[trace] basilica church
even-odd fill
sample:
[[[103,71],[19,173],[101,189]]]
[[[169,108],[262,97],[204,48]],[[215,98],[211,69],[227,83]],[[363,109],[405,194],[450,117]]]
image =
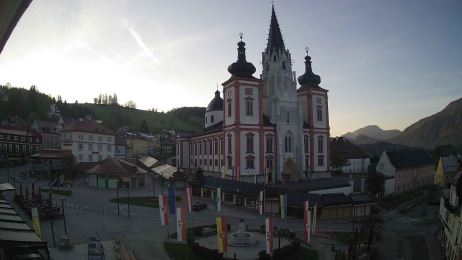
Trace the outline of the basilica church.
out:
[[[254,180],[262,183],[289,182],[321,178],[330,176],[329,170],[330,160],[330,143],[328,101],[327,90],[320,86],[321,78],[312,72],[312,62],[307,50],[304,73],[297,78],[292,68],[292,57],[285,44],[273,6],[267,44],[262,54],[262,72],[258,78],[254,76],[256,69],[254,65],[246,60],[246,48],[242,39],[237,43],[238,59],[229,66],[227,71],[232,75],[222,85],[222,91],[216,91],[214,97],[207,106],[204,119],[204,129],[192,134],[178,135],[176,141],[176,156],[178,168],[188,170],[201,170],[207,175],[240,181],[250,182]]]

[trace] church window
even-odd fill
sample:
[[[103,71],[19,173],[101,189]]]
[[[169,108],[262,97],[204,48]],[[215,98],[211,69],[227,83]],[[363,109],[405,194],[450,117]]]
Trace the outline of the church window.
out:
[[[202,142],[200,142],[199,145],[199,155],[202,155]]]
[[[290,123],[290,114],[291,113],[287,112],[287,119],[286,117],[287,121],[285,122]]]
[[[221,150],[221,154],[224,154],[224,144],[223,139],[220,139]]]
[[[219,154],[218,153],[219,148],[218,145],[218,139],[215,139],[215,155]]]
[[[288,134],[285,138],[285,152],[287,153],[291,153],[292,151],[292,142],[290,134],[289,136]]]
[[[317,121],[322,121],[323,119],[322,110],[322,106],[317,106]]]
[[[232,169],[232,157],[229,156],[227,159],[227,163],[228,169]]]
[[[207,164],[207,159],[204,159],[204,166],[208,165]]]
[[[230,134],[228,137],[228,154],[232,154],[232,139]]]
[[[324,147],[323,142],[324,144],[323,136],[319,136],[318,139],[318,151],[319,153],[323,153],[324,152],[323,149]]]
[[[272,167],[272,161],[273,163],[272,158],[267,158],[266,161],[266,167],[267,169],[271,169]]]
[[[247,99],[246,102],[246,116],[253,116],[253,100],[251,99]]]
[[[309,167],[309,157],[305,157],[305,169],[308,169]]]
[[[232,115],[232,104],[230,99],[228,99],[227,107],[228,105],[227,111],[228,109],[227,113],[228,117],[231,117]]]
[[[272,153],[273,144],[272,136],[271,135],[267,135],[266,138],[266,153]]]
[[[209,153],[210,155],[213,154],[213,143],[211,139],[209,142]]]
[[[214,115],[211,115],[210,123],[214,123]]]
[[[254,169],[254,157],[250,156],[246,158],[246,169]]]
[[[304,135],[304,151],[305,153],[309,153],[309,139],[307,135]]]
[[[246,139],[246,143],[247,153],[253,153],[254,151],[254,140],[253,135],[248,135]]]
[[[245,95],[250,96],[254,95],[253,94],[253,89],[251,88],[245,88]]]
[[[318,158],[318,166],[324,166],[324,156],[323,155],[319,155]]]
[[[276,55],[274,55],[273,58],[274,62],[276,62]]]

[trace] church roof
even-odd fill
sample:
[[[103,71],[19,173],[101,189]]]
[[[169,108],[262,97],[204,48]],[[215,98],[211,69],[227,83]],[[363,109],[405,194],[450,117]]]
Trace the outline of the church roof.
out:
[[[284,51],[285,47],[280,28],[275,12],[274,8],[274,4],[272,7],[272,11],[270,27],[269,31],[267,47],[267,51],[271,52],[274,50],[279,50]]]
[[[206,109],[206,112],[215,111],[223,111],[223,100],[220,96],[220,92],[218,90],[215,92],[215,96],[212,100],[208,105]]]

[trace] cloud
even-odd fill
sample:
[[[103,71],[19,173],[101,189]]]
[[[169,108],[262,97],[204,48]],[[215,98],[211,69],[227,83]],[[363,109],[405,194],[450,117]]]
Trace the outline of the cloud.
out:
[[[122,21],[122,26],[126,29],[127,29],[130,34],[134,39],[145,55],[150,58],[154,65],[158,65],[160,64],[160,60],[155,56],[151,50],[146,44],[143,40],[142,38],[137,32],[134,27],[129,25],[126,21]]]

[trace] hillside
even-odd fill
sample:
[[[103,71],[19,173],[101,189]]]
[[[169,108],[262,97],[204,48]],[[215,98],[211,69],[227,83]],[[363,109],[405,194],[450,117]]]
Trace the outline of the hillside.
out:
[[[352,132],[348,132],[342,136],[356,144],[371,143],[381,141],[385,141],[393,138],[399,135],[402,132],[398,130],[382,130],[379,126],[375,125],[368,125],[368,126],[358,129]]]
[[[142,110],[133,108],[124,107],[117,104],[110,104],[68,103],[58,98],[58,100],[38,91],[37,87],[33,86],[28,90],[9,86],[0,86],[0,120],[5,119],[9,116],[18,116],[22,121],[31,122],[36,119],[47,120],[50,105],[57,103],[64,118],[78,118],[90,115],[97,119],[102,120],[104,125],[115,130],[122,126],[128,126],[135,130],[139,129],[143,120],[145,120],[150,131],[161,128],[165,128],[186,131],[195,131],[203,128],[203,116],[205,112],[205,108],[197,107],[184,107],[174,109],[166,113],[160,112]]]
[[[462,146],[462,97],[449,104],[441,111],[433,115],[420,120],[408,127],[398,136],[390,141],[406,145],[431,149],[440,145],[450,144],[456,146]]]

